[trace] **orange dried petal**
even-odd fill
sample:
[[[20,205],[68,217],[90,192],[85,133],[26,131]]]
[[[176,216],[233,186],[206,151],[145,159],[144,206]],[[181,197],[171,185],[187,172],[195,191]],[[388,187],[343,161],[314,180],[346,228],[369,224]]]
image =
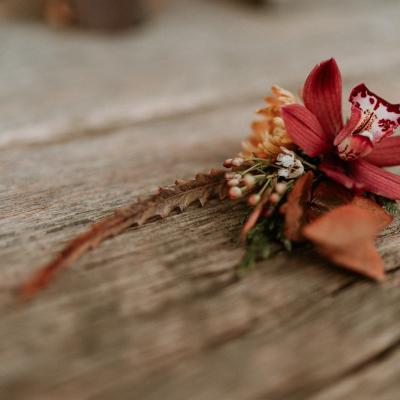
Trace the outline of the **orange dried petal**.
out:
[[[350,203],[353,199],[354,195],[352,191],[347,189],[343,186],[331,180],[323,181],[314,189],[312,197],[310,209],[308,211],[310,221],[314,220],[314,219],[339,206]]]
[[[380,226],[379,231],[383,230],[387,226],[393,221],[393,217],[385,211],[384,212],[383,208],[374,201],[368,198],[361,196],[355,196],[352,201],[351,205],[352,204],[360,208],[367,210],[375,217],[377,226]]]
[[[308,222],[307,219],[306,210],[310,203],[312,190],[312,186],[314,175],[311,171],[309,171],[298,179],[289,195],[284,209],[285,215],[285,236],[290,240],[295,241],[299,241],[303,240],[302,229],[304,225]]]
[[[320,217],[303,229],[303,233],[304,237],[313,242],[319,251],[326,255],[333,262],[341,266],[376,280],[384,280],[384,264],[379,254],[376,249],[374,242],[377,235],[386,225],[390,223],[391,219],[384,210],[377,205],[373,206],[369,203],[357,199],[354,204],[343,205],[334,209]]]

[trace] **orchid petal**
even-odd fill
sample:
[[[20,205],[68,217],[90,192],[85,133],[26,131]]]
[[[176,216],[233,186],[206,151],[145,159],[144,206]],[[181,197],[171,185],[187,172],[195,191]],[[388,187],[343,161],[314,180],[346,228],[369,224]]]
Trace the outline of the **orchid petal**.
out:
[[[341,158],[345,160],[354,160],[360,157],[365,157],[373,151],[375,146],[384,138],[392,134],[394,130],[400,123],[400,105],[394,105],[389,103],[373,93],[362,83],[353,89],[349,99],[352,104],[352,114],[350,120],[343,130],[339,134],[334,143],[338,148],[338,153]]]
[[[301,105],[297,104],[293,104],[282,107],[282,115],[288,135],[305,153],[312,157],[328,152],[332,148],[332,143],[326,135],[318,120],[308,109]]]
[[[352,106],[350,119],[349,120],[345,126],[336,137],[334,141],[334,145],[336,146],[340,143],[353,132],[359,123],[362,116],[362,113],[360,109],[354,106]]]
[[[312,197],[308,211],[308,218],[311,223],[314,220],[329,211],[342,205],[350,203],[354,197],[353,191],[347,189],[342,185],[332,180],[323,179],[316,187],[313,192]]]
[[[354,106],[353,105],[350,119],[346,125],[338,135],[335,140],[334,143],[337,147],[338,154],[342,159],[347,160],[353,160],[366,155],[370,153],[373,149],[373,145],[368,137],[359,135],[353,135],[352,133],[356,128],[359,124],[362,117],[362,113],[360,109]]]
[[[352,178],[347,175],[343,167],[338,163],[328,161],[324,161],[320,164],[319,168],[323,173],[336,182],[348,189],[354,189],[358,192],[362,191],[363,187],[359,182],[357,182]]]
[[[365,190],[394,200],[400,199],[400,177],[362,159],[359,159],[351,164],[351,170],[350,175],[352,179],[364,185]]]
[[[368,137],[363,136],[359,135],[351,135],[344,140],[338,145],[337,150],[339,157],[344,160],[348,161],[355,160],[361,157],[365,157],[373,151],[373,146],[371,142]]]
[[[359,135],[367,137],[371,142],[374,145],[378,143],[385,137],[392,134],[395,128],[399,127],[400,121],[400,104],[391,104],[370,91],[364,84],[358,84],[352,91],[348,100],[353,104],[353,110],[357,109],[361,111],[361,117],[358,124],[351,133],[353,135]]]
[[[343,127],[342,110],[342,85],[341,74],[335,59],[332,58],[321,63],[315,67],[309,75],[304,85],[303,92],[303,98],[305,106],[315,115],[326,133],[333,139]]]
[[[373,151],[363,159],[369,162],[378,166],[391,166],[400,165],[400,136],[386,138],[381,142],[375,146]]]

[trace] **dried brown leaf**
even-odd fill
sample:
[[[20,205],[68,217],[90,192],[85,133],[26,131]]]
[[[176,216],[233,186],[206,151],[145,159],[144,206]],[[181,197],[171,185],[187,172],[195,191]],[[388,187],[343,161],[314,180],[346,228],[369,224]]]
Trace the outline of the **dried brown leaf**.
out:
[[[244,243],[247,237],[247,236],[251,230],[256,224],[262,212],[265,205],[268,200],[267,196],[264,196],[263,198],[251,213],[245,222],[241,231],[241,235],[240,235],[242,243]],[[270,191],[269,190],[268,196],[269,196]]]
[[[353,192],[347,189],[343,186],[333,181],[329,180],[325,181],[320,182],[313,192],[311,200],[310,207],[308,210],[308,217],[310,221],[314,219],[339,206],[350,203],[353,200],[354,196]]]
[[[352,201],[351,204],[365,210],[370,211],[371,217],[374,216],[376,220],[376,224],[378,228],[378,232],[382,230],[387,226],[393,221],[393,216],[388,213],[378,204],[374,201],[368,198],[361,196],[355,196]]]
[[[179,180],[172,186],[160,188],[158,193],[117,210],[111,215],[90,226],[87,231],[82,233],[74,239],[49,263],[40,268],[31,279],[20,287],[19,291],[23,298],[29,298],[50,282],[56,272],[62,268],[69,266],[87,251],[96,247],[103,241],[122,232],[132,226],[142,224],[155,217],[165,218],[175,210],[182,211],[198,200],[203,207],[210,198],[218,198],[222,200],[226,198],[227,192],[224,171],[213,170],[208,174],[199,174],[192,180],[183,181]]]
[[[247,219],[241,231],[240,237],[243,244],[244,243],[251,229],[255,226],[259,219],[265,207],[269,200],[271,194],[278,180],[274,179],[269,187],[265,191],[261,199],[257,205]]]
[[[319,250],[335,263],[339,265],[376,280],[384,280],[384,264],[379,254],[376,249],[374,242],[377,235],[381,230],[391,222],[391,217],[380,207],[372,201],[365,201],[361,198],[357,198],[353,203],[340,206],[328,212],[314,221],[303,229],[303,233],[304,237],[313,242],[317,248]]]
[[[309,171],[297,180],[291,192],[289,193],[287,201],[284,208],[285,220],[285,236],[292,241],[299,241],[303,240],[302,231],[303,226],[308,222],[306,211],[311,200],[312,186],[314,175],[311,171]]]

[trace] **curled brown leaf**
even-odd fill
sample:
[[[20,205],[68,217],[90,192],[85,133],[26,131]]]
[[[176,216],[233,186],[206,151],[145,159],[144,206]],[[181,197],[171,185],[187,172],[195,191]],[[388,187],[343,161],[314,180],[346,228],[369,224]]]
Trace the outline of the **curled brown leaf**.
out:
[[[262,213],[266,204],[268,203],[270,194],[271,194],[273,185],[271,187],[267,189],[263,195],[261,200],[260,201],[251,213],[245,222],[241,231],[240,237],[242,242],[243,243],[244,243],[247,237],[247,236],[251,230],[256,224]]]
[[[317,249],[329,258],[330,260],[339,265],[376,280],[384,280],[384,264],[375,246],[374,242],[378,233],[391,222],[392,218],[378,205],[370,200],[356,197],[352,203],[340,206],[330,211],[313,221],[303,229],[303,233],[304,237],[313,242]]]
[[[311,201],[313,178],[314,180],[314,174],[310,171],[309,171],[298,179],[291,192],[290,193],[283,209],[285,216],[285,236],[292,241],[303,241],[302,228],[308,222],[307,213],[306,211]]]
[[[311,202],[308,211],[309,220],[311,221],[318,217],[335,208],[342,205],[350,203],[353,199],[354,195],[352,191],[347,189],[343,186],[331,180],[324,180],[318,184],[313,192]]]
[[[378,228],[378,232],[382,230],[387,226],[393,221],[393,217],[389,214],[379,205],[374,201],[368,198],[361,196],[355,196],[352,201],[351,204],[360,208],[366,210],[370,212],[371,217],[375,217],[375,222]]]

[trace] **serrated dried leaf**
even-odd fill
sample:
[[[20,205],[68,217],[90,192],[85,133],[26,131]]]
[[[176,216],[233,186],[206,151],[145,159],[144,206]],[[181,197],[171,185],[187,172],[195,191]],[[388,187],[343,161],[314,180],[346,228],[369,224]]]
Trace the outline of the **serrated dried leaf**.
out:
[[[200,195],[199,200],[201,205],[203,208],[205,204],[206,204],[210,197],[210,193],[207,191],[205,191]]]
[[[376,249],[374,242],[378,233],[391,222],[392,218],[378,205],[372,201],[363,198],[357,197],[353,202],[347,205],[340,206],[328,212],[314,221],[303,229],[303,233],[304,237],[313,242],[316,247],[333,262],[341,266],[376,280],[384,280],[384,264],[379,254]]]
[[[223,200],[227,194],[226,181],[224,176],[225,172],[220,170],[213,170],[208,174],[198,174],[194,180],[179,180],[172,186],[159,188],[158,193],[149,197],[122,208],[116,210],[113,214],[94,224],[86,231],[71,241],[51,262],[40,268],[29,281],[20,287],[19,291],[23,298],[29,298],[48,284],[58,270],[69,266],[87,251],[96,247],[107,238],[117,235],[132,226],[141,225],[153,218],[158,217],[164,218],[177,209],[182,211],[198,200],[203,207],[209,199],[216,198]]]

